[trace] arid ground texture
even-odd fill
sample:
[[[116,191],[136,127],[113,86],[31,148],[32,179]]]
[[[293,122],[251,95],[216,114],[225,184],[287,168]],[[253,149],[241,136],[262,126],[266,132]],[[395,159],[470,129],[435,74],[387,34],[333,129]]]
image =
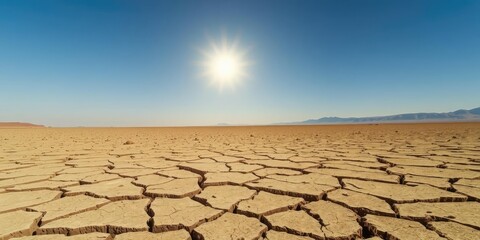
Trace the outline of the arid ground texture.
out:
[[[480,239],[480,123],[437,123],[433,124],[386,124],[319,126],[213,127],[162,128],[30,128],[0,129],[0,239],[116,239],[354,239]]]

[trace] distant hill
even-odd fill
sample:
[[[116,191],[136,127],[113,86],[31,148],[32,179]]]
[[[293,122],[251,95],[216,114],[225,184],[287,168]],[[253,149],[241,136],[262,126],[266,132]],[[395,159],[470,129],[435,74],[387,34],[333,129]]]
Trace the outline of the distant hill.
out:
[[[29,128],[36,127],[36,128],[40,127],[44,127],[46,126],[40,125],[38,125],[30,123],[14,122],[0,122],[0,128]]]
[[[300,122],[288,123],[286,124],[324,124],[347,123],[371,123],[394,122],[431,122],[454,121],[480,121],[480,107],[475,109],[467,110],[458,110],[453,112],[441,113],[410,113],[394,115],[385,116],[365,117],[350,117],[346,118],[334,117],[327,117],[316,119],[312,119]]]

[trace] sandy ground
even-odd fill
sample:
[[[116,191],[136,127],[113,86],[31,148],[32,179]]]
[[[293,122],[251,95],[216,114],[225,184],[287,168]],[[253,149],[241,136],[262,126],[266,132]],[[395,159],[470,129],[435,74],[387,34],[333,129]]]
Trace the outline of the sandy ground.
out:
[[[0,129],[0,239],[260,239],[480,239],[480,123],[459,123],[455,124],[402,124],[314,126],[152,128],[74,128]]]

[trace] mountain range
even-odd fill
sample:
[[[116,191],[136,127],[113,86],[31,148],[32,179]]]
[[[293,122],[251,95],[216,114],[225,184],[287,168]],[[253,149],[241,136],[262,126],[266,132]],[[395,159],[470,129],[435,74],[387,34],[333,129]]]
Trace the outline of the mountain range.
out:
[[[24,128],[41,127],[46,127],[42,125],[33,124],[31,123],[17,122],[0,122],[0,128]]]
[[[465,110],[463,109],[451,112],[441,113],[409,113],[393,115],[384,116],[364,117],[349,117],[345,118],[337,117],[325,117],[317,119],[312,119],[299,122],[285,123],[288,124],[302,124],[306,125],[311,124],[327,124],[350,123],[374,123],[397,122],[436,122],[459,121],[480,121],[480,107],[475,109]]]
[[[480,121],[480,107],[468,110],[462,109],[451,112],[439,113],[409,113],[384,116],[362,117],[348,117],[344,118],[340,117],[325,117],[317,119],[311,119],[299,122],[277,123],[273,125],[304,125],[327,124],[339,124],[372,123],[391,123],[414,122],[469,122],[467,121],[475,122]],[[29,123],[17,122],[0,122],[0,128],[21,128],[44,127],[46,126]],[[225,123],[220,123],[216,126],[231,126],[231,124]]]

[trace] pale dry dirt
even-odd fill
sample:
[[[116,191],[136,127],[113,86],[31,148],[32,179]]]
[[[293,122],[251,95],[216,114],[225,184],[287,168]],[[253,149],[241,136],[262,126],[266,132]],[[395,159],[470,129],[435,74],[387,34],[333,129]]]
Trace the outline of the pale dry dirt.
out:
[[[162,128],[30,128],[0,129],[0,239],[225,239],[467,239],[480,240],[480,123],[441,123],[435,124],[386,124],[319,126],[218,127]]]

